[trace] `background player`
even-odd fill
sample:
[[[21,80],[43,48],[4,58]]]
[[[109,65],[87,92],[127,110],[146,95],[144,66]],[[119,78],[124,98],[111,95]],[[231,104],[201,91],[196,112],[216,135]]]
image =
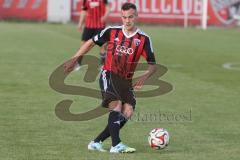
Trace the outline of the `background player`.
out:
[[[78,26],[78,31],[81,32],[84,25],[84,27],[82,35],[82,40],[81,44],[83,45],[86,41],[90,39],[95,35],[105,28],[107,18],[110,12],[110,8],[109,5],[108,0],[83,0],[82,6],[82,10],[80,16]],[[101,46],[99,50],[100,58],[100,62],[101,66],[104,62],[105,58],[105,53],[104,46]],[[81,60],[78,62],[81,63]]]

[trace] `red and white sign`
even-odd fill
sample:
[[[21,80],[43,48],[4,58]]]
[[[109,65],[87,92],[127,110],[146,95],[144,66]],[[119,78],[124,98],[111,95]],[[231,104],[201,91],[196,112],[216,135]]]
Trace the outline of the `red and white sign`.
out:
[[[198,25],[201,24],[202,13],[203,7],[203,0],[110,0],[110,6],[112,11],[109,18],[108,17],[109,22],[117,22],[121,23],[120,14],[121,16],[121,5],[126,1],[134,3],[137,6],[139,15],[139,21],[145,23],[170,24],[184,24],[184,18],[188,20],[188,24]],[[48,10],[47,10],[50,0],[0,0],[0,19],[15,18],[20,18],[22,19],[43,21],[47,20]],[[240,16],[240,0],[208,0],[208,25],[232,25],[235,21],[234,17]],[[83,0],[70,0],[67,2],[71,2],[71,14],[72,20],[77,21],[79,20],[81,5]],[[61,14],[56,13],[57,16]]]
[[[149,1],[145,0],[129,0],[129,2],[132,2],[137,6],[139,15],[139,21],[141,22],[158,23],[166,23],[179,24],[183,23],[184,17],[187,13],[188,15],[189,22],[194,23],[198,23],[199,25],[199,21],[201,18],[203,4],[202,6],[202,0],[181,0],[183,1],[175,0],[153,0]],[[112,12],[111,17],[113,21],[115,21],[119,20],[121,9],[121,4],[126,1],[118,0],[113,0],[111,4],[111,8]]]
[[[134,3],[137,6],[139,15],[139,22],[149,23],[170,24],[183,24],[187,15],[188,23],[191,24],[197,25],[201,24],[203,5],[203,0],[111,0],[110,4],[112,12],[111,13],[109,19],[110,22],[121,22],[120,16],[121,12],[121,5],[126,1]],[[233,23],[234,21],[233,15],[240,15],[240,0],[208,0],[208,24],[213,25],[228,25]],[[72,19],[77,21],[80,11],[82,0],[72,0]]]
[[[22,19],[31,20],[45,21],[47,16],[47,0],[0,0],[0,19],[18,18]]]

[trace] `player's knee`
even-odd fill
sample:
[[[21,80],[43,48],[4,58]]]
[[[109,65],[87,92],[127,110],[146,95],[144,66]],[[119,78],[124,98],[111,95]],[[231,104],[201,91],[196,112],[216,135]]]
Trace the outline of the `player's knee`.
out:
[[[129,105],[126,106],[125,105],[122,112],[127,119],[131,118],[131,117],[133,114],[133,107]]]
[[[123,112],[124,116],[128,119],[132,117],[131,116],[133,115],[133,110],[126,110]]]
[[[113,101],[109,103],[109,109],[110,111],[115,110],[113,111],[121,112],[122,108],[122,104],[121,101]]]

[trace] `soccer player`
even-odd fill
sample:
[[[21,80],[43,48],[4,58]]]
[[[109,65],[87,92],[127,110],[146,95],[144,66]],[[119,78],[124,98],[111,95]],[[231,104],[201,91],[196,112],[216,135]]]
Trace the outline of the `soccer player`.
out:
[[[133,113],[135,108],[136,102],[133,91],[135,89],[141,89],[145,81],[156,71],[155,58],[150,37],[136,27],[135,23],[137,18],[137,10],[134,4],[126,2],[122,5],[121,12],[121,16],[123,24],[122,26],[107,27],[102,32],[86,42],[69,61],[65,63],[64,68],[65,72],[70,72],[72,71],[80,56],[86,53],[96,44],[101,46],[107,42],[107,49],[106,62],[102,68],[101,75],[99,80],[103,98],[102,105],[104,107],[109,107],[109,112],[108,123],[104,130],[92,141],[88,145],[88,150],[95,150],[103,152],[106,151],[103,147],[102,142],[110,136],[112,140],[112,146],[110,150],[111,153],[125,153],[134,152],[137,150],[126,145],[127,144],[122,143],[119,134],[120,128],[122,128]],[[139,77],[133,85],[132,78],[136,67],[141,56],[143,56],[149,64],[146,72]]]
[[[82,35],[82,40],[81,44],[83,45],[86,41],[90,39],[95,35],[105,28],[106,24],[106,20],[110,12],[110,8],[108,2],[108,0],[84,0],[82,5],[82,9],[79,20],[78,27],[78,31],[81,32],[84,24],[85,24]],[[100,62],[101,66],[104,62],[105,60],[105,53],[104,46],[103,46],[99,48],[100,56]],[[80,65],[81,63],[81,58],[79,61]]]

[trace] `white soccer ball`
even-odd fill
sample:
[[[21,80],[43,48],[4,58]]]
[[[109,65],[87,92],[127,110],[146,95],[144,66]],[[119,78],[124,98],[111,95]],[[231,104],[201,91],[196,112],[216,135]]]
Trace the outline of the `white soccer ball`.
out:
[[[156,128],[154,129],[149,133],[148,140],[150,147],[154,149],[163,149],[168,146],[170,137],[168,131],[166,129],[160,128]]]

